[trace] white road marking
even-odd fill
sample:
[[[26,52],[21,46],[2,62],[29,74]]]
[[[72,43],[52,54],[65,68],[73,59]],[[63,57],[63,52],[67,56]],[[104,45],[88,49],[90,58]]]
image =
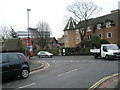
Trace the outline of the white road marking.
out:
[[[70,71],[57,75],[58,76],[66,75],[67,74],[71,73],[80,69],[81,68],[76,68],[78,69],[74,69]]]
[[[23,86],[19,87],[13,90],[18,90],[19,89],[28,87],[36,84],[37,83],[33,83]]]
[[[55,60],[51,61],[54,62],[55,62]]]

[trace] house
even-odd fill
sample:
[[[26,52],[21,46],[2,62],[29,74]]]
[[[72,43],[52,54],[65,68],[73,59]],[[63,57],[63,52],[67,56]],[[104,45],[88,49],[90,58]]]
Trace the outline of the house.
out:
[[[74,47],[81,42],[80,39],[79,30],[76,29],[76,24],[72,17],[71,16],[68,22],[63,31],[64,31],[64,46],[67,47]]]
[[[58,42],[55,37],[50,37],[52,38],[48,38],[47,43],[47,48],[52,49],[54,49],[58,47]]]
[[[19,38],[27,38],[28,36],[28,31],[17,31],[17,34]],[[29,37],[31,37],[31,33],[29,31]]]
[[[116,10],[111,11],[111,14],[105,15],[101,17],[95,18],[95,23],[96,21],[95,26],[95,33],[97,33],[100,37],[101,39],[105,39],[109,41],[111,43],[120,44],[120,37],[119,39],[120,31],[120,10],[118,9]]]
[[[101,39],[105,39],[109,41],[111,43],[116,44],[120,44],[120,37],[119,39],[120,31],[120,9],[115,10],[111,11],[111,13],[106,15],[95,18],[89,19],[87,23],[88,24],[87,31],[85,38],[88,38],[89,39],[93,33],[97,33],[98,35],[98,37],[99,35]],[[78,34],[79,30],[76,28],[83,27],[84,27],[84,21],[81,22],[77,24],[76,25],[74,21],[71,17],[67,24],[64,30],[63,29],[65,37],[64,38],[65,47],[75,47],[78,43],[82,42],[78,39],[80,39],[79,32]]]
[[[64,47],[64,34],[62,37],[57,39],[59,46],[60,47]]]

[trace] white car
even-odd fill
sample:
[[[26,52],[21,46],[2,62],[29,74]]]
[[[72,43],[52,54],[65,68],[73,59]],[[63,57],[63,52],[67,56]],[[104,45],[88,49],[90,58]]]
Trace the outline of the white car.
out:
[[[37,54],[38,58],[46,57],[51,58],[52,58],[53,54],[49,52],[45,51],[39,51]]]

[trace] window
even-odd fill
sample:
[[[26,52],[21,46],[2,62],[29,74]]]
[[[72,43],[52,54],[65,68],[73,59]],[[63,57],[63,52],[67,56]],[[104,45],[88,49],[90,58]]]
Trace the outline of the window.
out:
[[[107,38],[112,38],[112,32],[108,32],[107,34]]]
[[[8,60],[7,55],[3,54],[2,57],[2,63],[8,63]]]
[[[88,35],[88,39],[92,38],[91,37],[91,35]]]
[[[79,29],[78,30],[77,28],[76,33],[79,33]]]
[[[92,30],[91,29],[90,27],[87,27],[87,30],[88,32]]]
[[[68,43],[68,39],[66,37],[65,42],[66,43]]]
[[[97,25],[97,29],[101,29],[101,26],[103,25],[99,24]]]
[[[67,35],[68,35],[68,31],[65,31],[64,34]]]
[[[18,55],[14,54],[10,54],[8,55],[9,59],[10,62],[18,61],[19,59]]]
[[[111,26],[111,22],[109,21],[110,22],[106,22],[106,28],[110,28]]]
[[[79,38],[77,36],[76,41],[79,41]]]
[[[102,34],[100,33],[98,35],[102,40]]]

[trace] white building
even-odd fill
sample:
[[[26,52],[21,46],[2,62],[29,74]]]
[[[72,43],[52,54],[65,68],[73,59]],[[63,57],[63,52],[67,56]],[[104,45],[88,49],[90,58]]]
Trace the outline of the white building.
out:
[[[19,38],[27,38],[28,36],[28,31],[17,31],[17,34]],[[29,31],[29,37],[31,37],[31,33]]]

